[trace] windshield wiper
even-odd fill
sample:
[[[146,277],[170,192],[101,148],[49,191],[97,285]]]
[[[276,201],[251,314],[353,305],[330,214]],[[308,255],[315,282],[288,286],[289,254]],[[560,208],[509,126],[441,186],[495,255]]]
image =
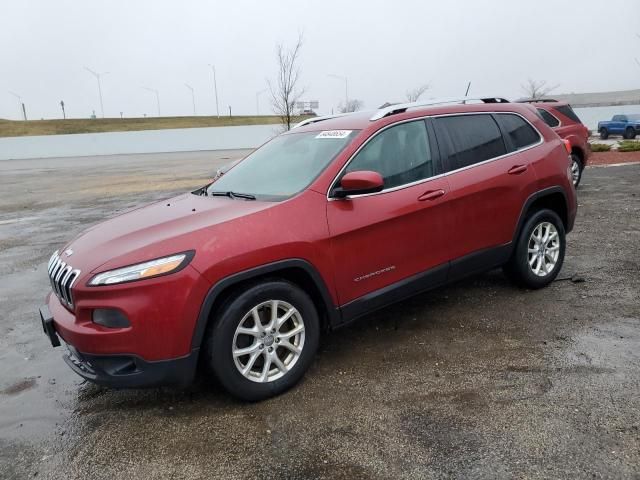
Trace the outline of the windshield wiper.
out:
[[[249,200],[256,200],[255,196],[250,194],[240,193],[229,191],[212,191],[208,192],[209,197],[210,196],[226,196],[233,199],[237,198],[241,198]]]

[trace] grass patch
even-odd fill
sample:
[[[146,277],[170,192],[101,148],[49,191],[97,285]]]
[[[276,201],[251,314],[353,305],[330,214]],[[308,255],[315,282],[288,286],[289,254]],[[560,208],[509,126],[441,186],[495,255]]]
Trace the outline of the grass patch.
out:
[[[591,152],[607,152],[611,150],[611,145],[599,143],[592,143],[590,144],[591,148]]]
[[[22,121],[0,120],[0,137],[9,137],[39,135],[47,135],[112,132],[185,128],[277,124],[281,123],[280,118],[276,116],[235,116],[231,117],[201,116],[193,116],[189,117],[163,117],[127,118],[123,119],[115,118],[93,119],[44,120]],[[296,117],[294,121],[299,121],[307,117]]]
[[[620,143],[618,149],[619,152],[631,152],[640,151],[640,141],[637,141],[625,140],[621,142]]]

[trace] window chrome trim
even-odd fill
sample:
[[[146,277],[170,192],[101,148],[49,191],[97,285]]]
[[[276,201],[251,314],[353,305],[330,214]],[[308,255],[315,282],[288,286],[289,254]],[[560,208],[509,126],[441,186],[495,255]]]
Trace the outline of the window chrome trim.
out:
[[[384,194],[407,188],[457,173],[472,168],[511,156],[537,147],[544,143],[544,138],[540,131],[526,118],[521,113],[506,111],[484,111],[482,112],[468,112],[421,116],[403,120],[387,125],[376,132],[365,141],[351,156],[333,179],[327,192],[326,197],[328,201],[339,201]],[[442,117],[446,117],[468,115],[487,115],[492,116],[499,114],[507,114],[516,115],[522,118],[527,124],[531,126],[538,135],[539,141],[521,149],[517,150],[470,165],[446,172],[430,177],[394,187],[371,193],[356,195],[350,195],[340,198],[331,197],[330,192],[337,187],[337,181],[342,175],[344,171],[359,153],[370,141],[389,128],[402,124],[420,120],[424,122],[427,119],[433,119]],[[500,130],[502,137],[502,129],[497,125]]]

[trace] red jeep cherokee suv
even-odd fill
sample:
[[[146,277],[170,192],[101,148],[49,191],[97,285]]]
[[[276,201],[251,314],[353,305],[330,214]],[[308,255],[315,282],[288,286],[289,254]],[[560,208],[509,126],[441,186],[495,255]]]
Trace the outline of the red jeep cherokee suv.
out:
[[[572,108],[567,102],[563,102],[551,99],[526,99],[519,102],[532,104],[542,118],[561,138],[569,141],[571,147],[572,167],[571,165],[573,182],[576,188],[577,188],[581,180],[582,173],[588,161],[591,151],[589,141],[589,130],[581,121]]]
[[[64,359],[77,374],[99,384],[122,387],[189,383],[199,362],[235,396],[251,401],[279,394],[296,383],[312,363],[322,329],[335,328],[376,309],[415,294],[501,265],[508,276],[525,287],[540,288],[550,283],[560,271],[565,253],[565,234],[572,229],[577,209],[567,147],[530,106],[487,97],[473,104],[466,99],[395,105],[374,112],[310,119],[262,146],[206,187],[120,215],[91,228],[54,253],[47,268],[53,291],[40,311],[43,327],[55,347],[63,340],[69,350]]]

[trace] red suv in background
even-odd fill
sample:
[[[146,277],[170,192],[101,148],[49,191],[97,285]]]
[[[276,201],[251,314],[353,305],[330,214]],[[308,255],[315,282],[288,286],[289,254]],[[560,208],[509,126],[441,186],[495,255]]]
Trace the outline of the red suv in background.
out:
[[[550,99],[527,99],[518,101],[522,103],[528,103],[534,106],[541,117],[561,138],[569,141],[571,145],[572,167],[572,176],[574,185],[577,188],[580,182],[583,170],[587,164],[591,151],[589,143],[589,130],[581,121],[572,108],[568,103]]]
[[[390,106],[374,112],[311,118],[256,150],[209,185],[195,191],[122,214],[84,232],[52,255],[47,269],[53,290],[40,310],[42,326],[55,347],[63,340],[69,350],[64,359],[77,374],[96,383],[120,388],[189,383],[199,363],[230,392],[243,399],[259,400],[285,391],[302,377],[314,358],[321,331],[337,327],[398,300],[500,266],[511,279],[528,288],[546,287],[561,270],[566,248],[565,236],[573,227],[577,207],[567,146],[530,106],[493,98],[477,99],[481,104],[462,99]]]

